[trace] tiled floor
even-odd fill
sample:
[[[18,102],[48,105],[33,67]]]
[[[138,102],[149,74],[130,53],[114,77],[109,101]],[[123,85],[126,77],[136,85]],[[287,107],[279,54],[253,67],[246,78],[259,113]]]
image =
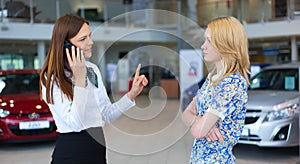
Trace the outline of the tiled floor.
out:
[[[193,139],[189,133],[187,128],[181,123],[181,111],[179,108],[180,104],[178,100],[169,100],[157,98],[149,98],[142,97],[136,100],[137,106],[127,112],[112,124],[105,127],[105,132],[108,152],[107,159],[109,164],[187,164],[189,160],[190,151],[193,143]],[[45,143],[23,144],[0,144],[0,164],[42,164],[49,163],[55,142],[43,142]],[[275,149],[259,148],[255,146],[243,145],[237,145],[234,149],[234,153],[237,159],[236,164],[295,164],[299,160],[298,149]]]

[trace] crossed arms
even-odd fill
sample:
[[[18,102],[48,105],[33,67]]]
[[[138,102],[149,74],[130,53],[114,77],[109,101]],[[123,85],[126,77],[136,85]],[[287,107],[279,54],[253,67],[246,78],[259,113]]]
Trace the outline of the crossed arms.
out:
[[[198,116],[197,113],[196,100],[197,99],[193,98],[192,102],[189,104],[183,113],[182,118],[183,123],[187,126],[190,127],[190,131],[193,137],[198,138],[205,138],[209,141],[214,141],[219,140],[222,144],[224,143],[224,139],[219,130],[215,125],[216,123],[220,118],[220,117],[216,115],[209,112],[204,112],[206,113],[202,116]]]

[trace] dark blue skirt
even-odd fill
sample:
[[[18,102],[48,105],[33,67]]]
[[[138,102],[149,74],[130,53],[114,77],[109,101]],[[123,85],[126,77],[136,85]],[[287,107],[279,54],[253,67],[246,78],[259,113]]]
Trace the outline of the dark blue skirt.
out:
[[[78,132],[65,133],[61,133],[56,142],[56,144],[52,155],[52,159],[51,164],[106,164],[106,154],[105,139],[103,133],[103,129],[99,127],[100,128],[92,128]]]

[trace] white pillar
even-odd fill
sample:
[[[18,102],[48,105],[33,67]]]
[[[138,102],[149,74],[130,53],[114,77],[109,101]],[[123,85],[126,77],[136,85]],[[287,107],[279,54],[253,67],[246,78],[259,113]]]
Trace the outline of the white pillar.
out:
[[[84,12],[85,8],[83,0],[81,0],[80,11],[80,16],[83,18],[85,18],[85,10]]]
[[[298,61],[298,49],[297,45],[296,36],[292,36],[291,41],[291,60],[292,62],[297,61]]]
[[[188,7],[189,9],[188,14],[188,18],[190,18],[193,22],[197,22],[198,21],[197,18],[197,0],[188,0]]]
[[[56,0],[56,18],[58,19],[60,16],[60,0]]]
[[[30,2],[30,6],[29,4],[30,10],[30,23],[33,24],[34,22],[34,17],[33,8],[33,4],[32,0],[28,1]]]
[[[43,41],[39,41],[37,45],[37,49],[39,62],[39,68],[42,68],[43,65],[45,60],[46,53],[45,46],[45,42]]]
[[[108,23],[109,19],[108,21],[108,5],[106,0],[104,0],[103,3],[103,14],[104,26],[107,27]]]

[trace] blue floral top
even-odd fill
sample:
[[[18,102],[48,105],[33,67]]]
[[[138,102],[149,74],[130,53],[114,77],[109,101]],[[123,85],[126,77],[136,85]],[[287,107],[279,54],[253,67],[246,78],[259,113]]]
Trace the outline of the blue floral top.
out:
[[[246,106],[248,99],[248,95],[247,84],[245,80],[241,74],[235,73],[223,79],[217,86],[213,87],[210,81],[210,73],[202,87],[198,90],[196,102],[197,102],[197,111],[199,116],[203,116],[205,112],[210,112],[219,116],[220,120],[216,124],[224,138],[224,146],[219,141],[209,142],[204,138],[195,139],[190,158],[190,164],[230,164],[235,163],[235,158],[232,152],[233,147],[237,142],[243,130],[246,111]]]

